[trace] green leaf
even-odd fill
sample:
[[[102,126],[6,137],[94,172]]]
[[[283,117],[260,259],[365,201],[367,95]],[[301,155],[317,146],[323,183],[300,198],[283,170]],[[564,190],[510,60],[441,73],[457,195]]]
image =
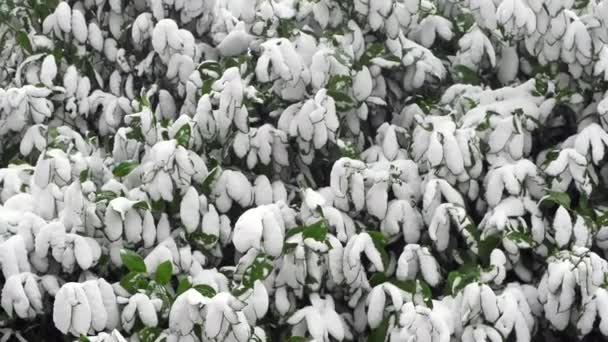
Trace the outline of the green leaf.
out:
[[[381,323],[379,326],[374,329],[371,330],[367,340],[369,342],[383,342],[385,341],[389,326],[389,319],[385,318]]]
[[[208,94],[211,92],[213,84],[216,80],[214,79],[209,79],[204,81],[200,90],[200,94],[201,96],[207,94]]]
[[[347,93],[340,91],[332,90],[328,90],[327,93],[330,96],[337,102],[343,102],[347,104],[351,104],[355,102]]]
[[[129,250],[123,249],[120,254],[121,255],[121,259],[123,263],[130,271],[135,272],[145,273],[147,271],[144,261],[141,256],[134,252]]]
[[[149,210],[151,209],[149,204],[145,201],[140,201],[134,204],[133,204],[132,208],[136,209],[145,210]]]
[[[471,12],[467,11],[468,12],[462,11],[456,16],[455,20],[456,24],[455,26],[458,32],[460,33],[464,33],[468,31],[475,23],[476,22],[475,18]]]
[[[216,295],[216,291],[211,287],[209,285],[203,284],[199,284],[192,287],[204,296],[209,297],[207,298],[212,298]]]
[[[479,242],[480,238],[480,233],[476,226],[474,224],[470,223],[463,228],[475,239],[475,240]]]
[[[117,198],[117,194],[112,191],[106,190],[105,191],[101,191],[96,193],[96,197],[95,201],[98,202],[105,200],[109,202],[110,201],[116,198]]]
[[[154,278],[156,282],[162,285],[164,285],[168,284],[171,279],[172,273],[172,262],[169,260],[167,260],[158,265]]]
[[[480,270],[478,265],[469,264],[465,264],[455,271],[451,271],[448,275],[446,283],[446,294],[452,295],[455,294],[465,287],[468,284],[478,280],[480,276]]]
[[[378,57],[385,55],[385,48],[384,43],[380,42],[373,42],[375,43],[368,44],[368,46],[366,50],[359,60],[358,65],[362,66],[366,66],[370,64],[372,59]]]
[[[380,253],[383,264],[385,268],[385,269],[389,266],[390,258],[385,248],[386,246],[386,240],[384,236],[383,236],[381,232],[371,230],[366,232],[371,237],[374,244],[379,253]]]
[[[415,100],[414,102],[422,109],[425,114],[429,114],[431,111],[435,106],[435,101],[429,98],[419,94],[415,96]]]
[[[453,67],[454,71],[454,75],[457,81],[467,84],[479,85],[481,82],[477,72],[464,65],[458,64]]]
[[[34,53],[33,52],[32,44],[31,43],[29,37],[25,31],[20,31],[16,33],[16,40],[19,45],[30,54]]]
[[[127,175],[131,172],[138,166],[139,166],[139,162],[134,160],[128,160],[130,161],[126,161],[122,162],[116,166],[113,170],[113,175],[116,177],[123,177]]]
[[[415,280],[392,280],[391,283],[403,290],[409,293],[414,294],[416,293],[416,288],[417,288]]]
[[[309,340],[304,337],[300,336],[291,336],[285,341],[288,342],[306,342]]]
[[[555,203],[564,207],[567,209],[571,209],[571,200],[569,195],[565,192],[559,192],[548,190],[547,191],[548,195],[547,195],[541,199],[541,202],[547,201]]]
[[[432,300],[433,298],[431,289],[429,285],[424,281],[418,278],[417,283],[420,286],[424,301],[427,306],[427,307],[431,308],[433,307]]]
[[[535,88],[534,95],[539,96],[545,96],[548,90],[548,87],[547,76],[543,74],[537,74],[535,78]]]
[[[192,285],[187,276],[183,276],[180,280],[176,291],[176,296],[178,296],[186,291],[192,287]]]
[[[523,243],[527,244],[532,247],[536,246],[537,244],[530,234],[524,231],[509,231],[511,232],[507,233],[505,237],[517,243]]]
[[[575,2],[573,8],[573,9],[580,10],[581,10],[588,6],[590,0],[575,0]]]
[[[256,280],[263,280],[269,275],[273,268],[267,257],[264,255],[259,255],[255,260],[245,271],[243,277],[242,284],[245,289],[252,288]]]
[[[203,194],[207,195],[211,194],[212,189],[213,185],[217,179],[218,179],[221,174],[222,170],[222,168],[218,165],[211,170],[205,179],[202,184],[202,190]]]
[[[90,339],[86,336],[81,334],[79,337],[78,341],[81,342],[90,342]]]
[[[153,212],[164,213],[166,210],[166,204],[164,200],[162,199],[160,199],[157,201],[152,200],[150,204],[151,205],[151,209]]]
[[[306,227],[305,228],[302,233],[303,238],[311,238],[317,241],[325,241],[328,231],[328,229],[325,223],[324,219],[322,219]]]
[[[79,179],[81,183],[83,183],[87,181],[89,177],[89,170],[88,168],[80,172]]]
[[[478,247],[478,252],[479,256],[485,258],[489,257],[491,253],[496,247],[499,243],[501,239],[501,237],[497,234],[492,234],[494,235],[489,235],[479,242]]]
[[[179,145],[181,145],[187,148],[188,147],[191,135],[191,128],[189,124],[184,124],[176,133],[174,137],[177,141]]]
[[[214,72],[218,74],[221,74],[221,67],[219,63],[217,61],[209,60],[210,61],[205,61],[199,64],[199,70],[209,70]]]
[[[134,293],[141,289],[147,289],[149,282],[145,274],[140,272],[130,272],[120,280],[120,285],[130,293]]]
[[[340,91],[346,89],[351,86],[353,81],[351,76],[347,75],[333,75],[329,80],[326,87],[329,90],[336,91]]]
[[[210,234],[208,234],[198,231],[195,232],[189,235],[188,240],[200,245],[200,247],[206,247],[214,245],[218,240],[219,238],[218,236]]]
[[[145,327],[138,332],[139,341],[142,342],[155,342],[162,332],[162,329],[158,327]]]
[[[376,272],[369,278],[369,282],[372,287],[374,287],[383,283],[387,281],[388,279],[385,274],[386,273],[380,272]]]

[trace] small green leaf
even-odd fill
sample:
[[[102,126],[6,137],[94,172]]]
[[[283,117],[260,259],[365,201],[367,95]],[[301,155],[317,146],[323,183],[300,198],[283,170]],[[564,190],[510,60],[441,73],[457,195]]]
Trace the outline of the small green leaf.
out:
[[[213,84],[215,81],[215,79],[209,79],[204,81],[200,90],[200,92],[201,96],[207,94],[208,94],[211,92]]]
[[[372,230],[370,230],[366,232],[371,237],[374,244],[374,245],[379,253],[380,253],[383,265],[384,265],[385,269],[389,266],[390,258],[385,248],[386,246],[386,240],[384,236],[383,236],[381,232]]]
[[[329,80],[326,86],[328,90],[338,91],[346,89],[352,85],[352,77],[348,75],[333,75]]]
[[[317,241],[325,241],[328,231],[328,229],[323,219],[322,219],[306,227],[305,228],[302,233],[303,238],[311,238]]]
[[[120,254],[121,255],[121,259],[123,263],[130,271],[135,272],[146,273],[146,266],[143,259],[138,254],[134,252],[129,250],[123,249]]]
[[[545,96],[548,90],[548,84],[546,75],[542,74],[538,74],[535,78],[535,90],[534,95],[539,96]]]
[[[351,104],[355,102],[347,93],[339,91],[329,90],[328,89],[327,94],[330,96],[337,102],[343,102],[347,104]]]
[[[130,161],[125,161],[116,166],[113,171],[113,175],[116,177],[123,177],[127,175],[131,172],[138,166],[139,166],[139,162],[134,160],[128,160]]]
[[[424,281],[418,278],[417,283],[420,286],[423,297],[423,299],[427,307],[431,308],[433,307],[432,298],[433,300],[432,291],[429,285]]]
[[[373,274],[372,275],[369,279],[370,286],[374,287],[383,283],[387,281],[388,279],[385,274],[386,273],[381,272],[377,272]]]
[[[361,57],[358,64],[362,66],[366,66],[370,64],[370,61],[374,58],[379,57],[385,54],[385,48],[384,43],[380,42],[373,42],[375,43],[368,44],[368,46],[366,50],[362,56]]]
[[[383,342],[385,341],[389,326],[389,322],[388,318],[385,318],[377,328],[371,330],[367,340],[369,342]]]
[[[192,285],[187,276],[183,276],[180,280],[176,291],[176,296],[178,296],[186,291],[192,287]]]
[[[252,288],[256,280],[263,280],[269,275],[273,268],[267,257],[264,255],[259,255],[255,260],[245,271],[243,277],[242,284],[245,289]]]
[[[104,200],[109,202],[110,201],[116,198],[117,198],[117,194],[111,191],[107,190],[103,191],[101,191],[96,193],[96,197],[95,201],[97,202],[104,201]]]
[[[20,31],[16,33],[16,40],[19,45],[30,54],[33,53],[33,49],[29,37],[25,31]]]
[[[204,296],[209,297],[207,298],[212,298],[216,295],[216,291],[211,287],[209,285],[203,284],[199,284],[192,287]]]
[[[200,64],[199,66],[199,70],[209,70],[219,74],[221,73],[221,68],[220,64],[217,61],[211,60],[207,61],[205,61]]]
[[[532,247],[536,246],[537,244],[536,242],[529,233],[522,231],[512,231],[508,233],[507,233],[505,237],[517,243],[523,243],[527,244]]]
[[[467,11],[463,11],[457,15],[455,19],[456,24],[455,26],[458,32],[460,33],[464,33],[468,31],[475,23],[476,22],[475,18],[471,12]]]
[[[166,208],[166,204],[164,200],[162,199],[160,199],[157,201],[152,200],[150,204],[151,206],[151,210],[154,212],[162,213],[165,212]]]
[[[147,288],[149,283],[147,278],[145,274],[140,272],[130,272],[120,280],[120,285],[130,293],[136,293],[139,289],[143,289]]]
[[[167,260],[158,265],[154,278],[155,280],[158,284],[164,285],[168,284],[171,279],[172,273],[172,262],[169,260]]]
[[[176,133],[174,137],[176,139],[178,144],[187,148],[188,147],[191,135],[191,128],[189,124],[184,124]]]
[[[151,209],[149,205],[146,201],[140,201],[134,204],[133,204],[132,208],[136,209],[145,210],[149,210]]]
[[[288,342],[306,342],[309,340],[304,337],[300,336],[291,336],[285,341]]]
[[[547,190],[548,195],[547,195],[541,199],[541,202],[547,201],[555,203],[564,207],[567,209],[571,209],[571,200],[569,195],[565,192],[559,192],[555,191]]]
[[[496,248],[502,238],[499,235],[495,234],[494,235],[490,235],[485,237],[484,239],[479,242],[478,247],[478,252],[479,256],[485,258],[489,257],[492,251]]]
[[[79,337],[78,341],[81,342],[90,342],[90,339],[86,336],[81,334]]]
[[[139,341],[142,342],[155,342],[162,332],[162,329],[158,327],[145,327],[138,332]]]
[[[189,235],[188,240],[193,242],[201,246],[202,247],[208,247],[213,245],[218,241],[219,237],[215,235],[209,234],[208,234],[198,231],[195,232]]]
[[[207,195],[211,194],[212,189],[213,185],[217,179],[218,179],[221,174],[222,170],[222,168],[218,165],[211,170],[203,182],[201,187],[202,189],[203,194]]]
[[[467,285],[478,280],[480,276],[480,269],[478,265],[470,264],[465,264],[455,271],[451,271],[448,275],[446,286],[446,294],[452,295],[457,293]]]
[[[462,64],[454,65],[454,75],[457,81],[467,84],[479,85],[481,82],[477,72]]]
[[[81,183],[83,183],[87,181],[89,177],[89,170],[88,168],[80,172],[79,179]]]

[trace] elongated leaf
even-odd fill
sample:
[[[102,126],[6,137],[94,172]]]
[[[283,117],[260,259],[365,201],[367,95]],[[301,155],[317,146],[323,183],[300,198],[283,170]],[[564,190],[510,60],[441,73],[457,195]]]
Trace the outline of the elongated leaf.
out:
[[[202,192],[206,195],[210,195],[213,188],[213,183],[218,179],[221,174],[222,170],[222,168],[218,165],[211,170],[203,182],[202,187]]]
[[[113,175],[117,177],[123,177],[127,175],[133,171],[138,165],[139,167],[139,163],[138,161],[130,160],[131,161],[126,161],[122,162],[113,169]]]
[[[184,124],[176,133],[174,138],[177,140],[178,144],[184,146],[184,147],[188,147],[191,135],[191,128],[189,124]]]
[[[33,53],[33,49],[29,37],[25,31],[20,31],[16,33],[16,40],[19,45],[26,51],[30,54]]]

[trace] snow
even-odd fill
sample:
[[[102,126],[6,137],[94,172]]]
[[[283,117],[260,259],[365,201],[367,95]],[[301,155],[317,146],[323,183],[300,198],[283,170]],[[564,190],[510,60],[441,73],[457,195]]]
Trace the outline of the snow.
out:
[[[191,186],[187,191],[183,197],[180,204],[180,216],[182,223],[186,229],[187,233],[191,233],[196,230],[198,226],[200,221],[199,206],[199,197],[198,193],[195,188]]]
[[[1,305],[8,319],[4,339],[30,339],[40,334],[39,326],[12,323],[52,320],[59,333],[101,342],[139,339],[140,327],[156,327],[167,341],[210,339],[233,341],[260,340],[272,329],[319,342],[366,339],[373,328],[388,324],[385,340],[531,341],[544,331],[574,339],[608,334],[606,278],[608,238],[600,196],[607,177],[605,155],[608,142],[608,102],[600,81],[608,77],[607,5],[602,0],[580,8],[575,1],[469,0],[452,4],[412,1],[356,0],[351,14],[334,0],[113,1],[61,2],[47,11],[24,11],[19,2],[7,6],[22,18],[0,26],[5,49],[0,49],[0,156],[0,227],[0,263],[4,277]],[[147,269],[141,277],[155,285],[135,291],[120,286],[127,273],[120,256],[124,248],[141,256]],[[217,294],[205,296],[193,288],[175,296],[177,281],[212,287]],[[167,285],[154,284],[159,264],[172,262],[171,280]],[[136,166],[126,177],[115,176],[119,164],[130,160]],[[262,261],[269,267],[263,271],[251,266]],[[196,324],[202,336],[193,337]],[[279,325],[269,325],[270,315]]]
[[[46,86],[50,88],[53,86],[53,80],[57,73],[57,66],[53,55],[47,55],[42,62],[40,78],[41,82]]]
[[[572,223],[569,215],[566,209],[561,205],[557,210],[553,224],[553,227],[555,231],[555,239],[558,246],[562,247],[569,243],[572,233]]]
[[[71,8],[67,2],[61,1],[57,6],[54,13],[57,24],[60,29],[66,33],[71,32],[71,22],[72,24],[71,15]]]

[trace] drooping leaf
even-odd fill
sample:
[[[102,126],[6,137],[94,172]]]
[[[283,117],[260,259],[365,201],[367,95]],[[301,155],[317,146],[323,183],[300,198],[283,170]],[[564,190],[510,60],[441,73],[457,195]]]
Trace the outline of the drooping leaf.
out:
[[[201,188],[203,194],[207,195],[211,194],[213,187],[213,185],[217,179],[218,179],[221,174],[222,170],[222,168],[218,165],[211,170],[203,182]]]
[[[139,162],[134,160],[128,160],[130,161],[126,161],[122,162],[116,166],[113,170],[113,175],[116,177],[122,177],[126,176],[139,166]]]
[[[19,45],[26,51],[30,54],[34,53],[33,52],[32,44],[31,43],[29,37],[25,31],[18,31],[16,34],[16,40]]]

